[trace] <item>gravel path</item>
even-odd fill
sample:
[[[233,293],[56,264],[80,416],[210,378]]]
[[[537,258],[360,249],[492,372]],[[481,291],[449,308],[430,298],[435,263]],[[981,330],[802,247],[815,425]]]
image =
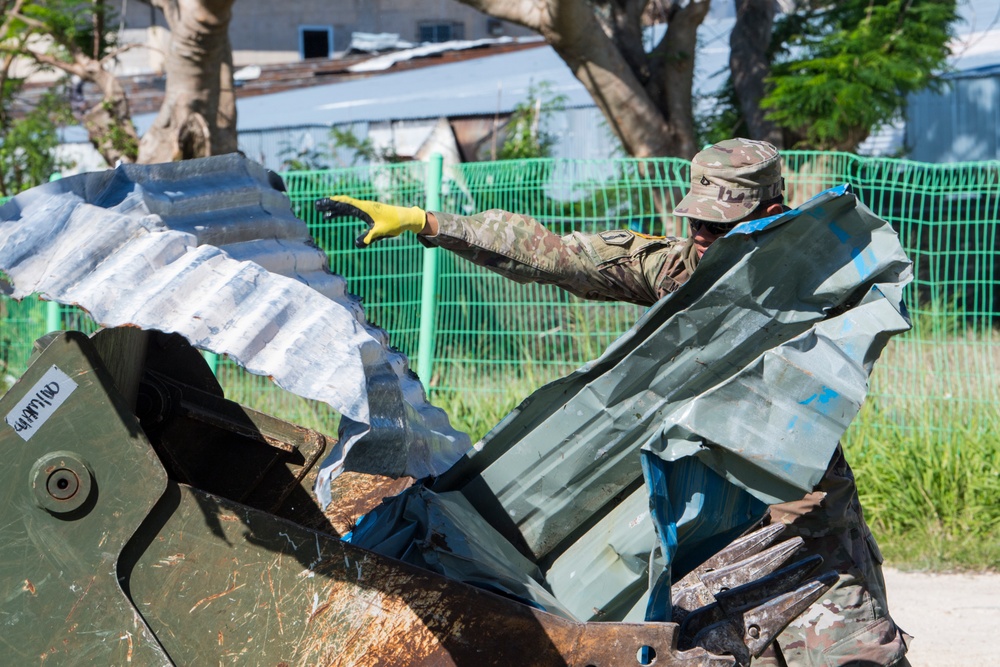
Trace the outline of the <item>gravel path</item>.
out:
[[[914,637],[908,656],[913,667],[986,667],[1000,664],[1000,574],[942,574],[919,572],[903,572],[886,567],[885,576],[890,611],[897,624]]]

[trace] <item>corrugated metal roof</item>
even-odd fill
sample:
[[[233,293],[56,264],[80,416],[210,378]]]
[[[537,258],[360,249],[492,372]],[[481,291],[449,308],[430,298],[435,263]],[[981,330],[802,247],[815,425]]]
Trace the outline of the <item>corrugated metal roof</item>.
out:
[[[977,78],[995,76],[1000,74],[1000,62],[997,63],[948,73],[942,78],[952,80],[970,78]],[[996,38],[1000,41],[1000,31],[998,29]],[[998,51],[998,58],[1000,58],[1000,51]]]
[[[955,36],[950,45],[952,53],[950,61],[951,66],[960,71],[976,69],[985,66],[1000,64],[1000,4],[995,0],[959,0],[957,8],[960,18],[954,27]]]
[[[389,72],[361,79],[311,87],[237,100],[237,122],[239,131],[306,125],[335,125],[361,121],[381,121],[508,113],[518,104],[527,100],[530,87],[547,81],[553,95],[565,95],[567,107],[594,107],[593,99],[559,55],[545,43],[535,48],[398,72]],[[722,83],[728,64],[728,36],[733,24],[733,19],[709,19],[698,29],[701,42],[697,62],[696,93],[707,93]],[[152,124],[156,114],[144,114],[133,117],[140,134]],[[651,31],[654,38],[663,32]]]
[[[312,243],[304,223],[294,216],[279,179],[245,158],[231,155],[160,165],[124,165],[115,170],[85,174],[49,183],[20,194],[0,208],[0,268],[10,277],[16,299],[38,292],[51,301],[82,306],[103,326],[129,325],[183,334],[194,346],[231,357],[252,373],[271,377],[278,385],[301,396],[325,402],[343,415],[340,443],[325,467],[328,476],[343,468],[420,477],[441,472],[470,448],[469,437],[452,429],[444,412],[428,404],[420,382],[409,370],[405,356],[389,348],[386,333],[366,321],[358,299],[347,292],[344,279],[329,272],[326,255]]]
[[[593,105],[592,99],[558,55],[547,45],[520,51],[399,72],[392,72],[354,80],[237,100],[237,122],[239,131],[298,125],[331,125],[355,122],[484,114],[511,111],[516,104],[525,100],[530,86],[544,81],[553,82],[552,93],[566,95],[568,105]],[[141,133],[146,130],[155,118],[153,113],[133,118]]]

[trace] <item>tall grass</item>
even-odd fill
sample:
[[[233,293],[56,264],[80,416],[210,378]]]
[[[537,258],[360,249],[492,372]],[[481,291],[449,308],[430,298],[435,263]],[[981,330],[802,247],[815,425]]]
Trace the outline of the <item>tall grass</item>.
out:
[[[959,569],[1000,569],[1000,423],[995,406],[981,405],[953,411],[948,422],[944,423],[930,415],[925,420],[903,424],[887,423],[879,417],[879,399],[875,399],[860,415],[845,436],[845,448],[855,474],[864,511],[888,561],[898,567],[936,570]]]
[[[227,398],[243,405],[304,427],[329,435],[336,435],[340,417],[330,406],[322,402],[306,399],[287,391],[279,390],[269,378],[250,374],[230,360],[221,360],[217,372],[217,377],[225,392]]]

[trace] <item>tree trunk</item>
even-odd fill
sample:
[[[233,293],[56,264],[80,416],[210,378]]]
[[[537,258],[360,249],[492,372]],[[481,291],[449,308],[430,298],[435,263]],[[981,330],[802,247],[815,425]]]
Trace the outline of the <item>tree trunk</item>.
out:
[[[233,86],[232,54],[228,34],[233,0],[154,0],[154,4],[164,11],[171,33],[170,48],[166,63],[166,93],[162,107],[152,127],[145,133],[140,144],[139,163],[149,163],[182,160],[237,151],[235,96]]]
[[[137,161],[139,140],[131,119],[129,106],[124,90],[112,72],[105,71],[100,62],[95,60],[89,63],[87,80],[94,82],[102,89],[103,99],[83,114],[82,122],[92,144],[109,165],[113,167],[120,162],[131,163]]]
[[[782,130],[766,118],[766,110],[759,104],[766,93],[766,78],[771,67],[768,55],[775,13],[775,0],[735,0],[737,13],[736,22],[730,38],[731,48],[730,61],[731,77],[740,108],[751,138],[768,141],[779,148],[783,146]]]
[[[25,52],[39,64],[60,70],[95,84],[101,89],[103,97],[96,105],[85,112],[81,120],[92,144],[110,166],[114,166],[119,162],[134,163],[138,154],[138,137],[131,119],[129,105],[123,88],[112,73],[104,69],[103,61],[92,59],[76,48],[72,61],[61,60],[49,54],[32,51]]]
[[[675,149],[671,155],[687,158],[692,158],[699,148],[696,142],[694,126],[692,93],[697,42],[697,29],[703,21],[709,10],[710,0],[691,0],[687,5],[674,11],[670,17],[666,35],[651,53],[651,63],[654,67],[650,85],[656,87],[656,101],[672,124],[673,135],[671,139]]]
[[[640,19],[647,1],[637,0],[459,0],[464,3],[494,17],[517,23],[539,32],[567,64],[591,95],[613,131],[629,154],[638,157],[677,156],[690,158],[696,152],[691,95],[697,27],[707,14],[709,0],[690,0],[682,8],[679,2],[671,2],[669,27],[665,38],[648,55],[642,50]]]

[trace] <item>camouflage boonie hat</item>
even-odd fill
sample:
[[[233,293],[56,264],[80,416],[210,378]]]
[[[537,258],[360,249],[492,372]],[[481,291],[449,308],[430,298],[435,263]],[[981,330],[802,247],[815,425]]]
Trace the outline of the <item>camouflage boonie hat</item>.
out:
[[[780,159],[777,149],[768,142],[737,138],[720,142],[696,154],[691,163],[691,189],[673,211],[674,215],[712,222],[730,223],[738,221],[752,213],[761,203],[779,196],[783,188]]]

